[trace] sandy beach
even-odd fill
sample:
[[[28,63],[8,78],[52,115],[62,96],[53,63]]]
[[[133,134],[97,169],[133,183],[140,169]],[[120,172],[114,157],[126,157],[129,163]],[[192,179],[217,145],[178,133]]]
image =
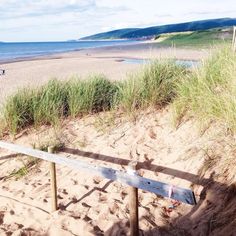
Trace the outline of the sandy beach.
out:
[[[175,191],[175,186],[193,191],[197,202],[195,206],[172,200],[143,190],[139,190],[138,198],[139,206],[139,223],[140,235],[149,236],[192,235],[209,235],[213,224],[220,226],[214,229],[214,235],[234,235],[235,230],[235,185],[229,185],[234,182],[235,150],[235,140],[230,133],[225,133],[223,126],[213,123],[208,127],[199,128],[198,122],[193,118],[184,118],[177,126],[173,125],[173,113],[170,106],[166,106],[161,109],[151,108],[137,112],[134,116],[128,116],[120,110],[114,110],[87,115],[75,118],[70,117],[64,120],[57,126],[28,127],[13,136],[6,134],[1,140],[27,147],[39,149],[58,143],[63,145],[57,154],[67,158],[87,162],[94,166],[100,166],[122,171],[127,171],[128,164],[132,161],[137,161],[137,174],[143,177],[169,184],[171,188],[167,191]],[[49,162],[43,161],[35,163],[35,159],[0,148],[0,236],[10,236],[122,236],[129,235],[130,229],[129,225],[130,213],[128,188],[124,184],[94,175],[90,172],[70,168],[56,163],[58,211],[51,211],[52,199],[50,184],[50,175]],[[73,76],[84,78],[90,74],[102,73],[112,80],[123,80],[127,74],[137,71],[142,65],[122,62],[125,58],[136,59],[171,58],[190,60],[200,60],[206,58],[210,52],[203,50],[161,48],[152,43],[143,43],[139,45],[116,47],[110,47],[84,50],[28,60],[1,64],[7,74],[1,77],[0,89],[2,102],[6,95],[13,93],[19,88],[27,86],[38,86],[45,83],[51,78],[65,80]]]
[[[0,63],[0,68],[5,69],[6,73],[4,76],[0,76],[1,81],[0,86],[0,101],[18,89],[24,87],[42,85],[52,78],[56,78],[62,80],[68,79],[74,76],[85,78],[90,75],[95,74],[105,74],[109,79],[116,80],[121,80],[125,78],[127,74],[137,71],[142,65],[139,64],[122,62],[122,59],[128,58],[135,59],[173,58],[188,60],[200,60],[206,57],[209,54],[207,50],[182,49],[163,47],[158,46],[158,44],[151,42],[132,45],[116,46],[112,46],[100,48],[88,49],[77,51],[41,57],[9,63]]]
[[[0,236],[236,236],[236,51],[236,5],[233,0],[219,1],[165,1],[151,0],[147,1],[71,0],[51,0],[39,1],[2,0],[0,6],[1,11],[0,42]]]
[[[185,188],[193,189],[198,205],[193,206],[179,202],[172,210],[168,210],[172,203],[169,199],[139,189],[139,226],[143,236],[197,235],[207,235],[208,229],[204,222],[212,220],[212,214],[217,215],[222,209],[220,204],[216,208],[215,201],[224,202],[227,187],[222,183],[222,179],[215,178],[213,182],[210,182],[211,168],[207,172],[205,169],[207,162],[204,146],[219,153],[225,152],[227,156],[233,156],[225,143],[230,143],[230,137],[221,137],[218,132],[218,140],[213,142],[210,137],[216,137],[218,131],[213,127],[199,137],[199,129],[192,120],[185,122],[176,129],[171,125],[171,114],[167,108],[158,112],[151,110],[140,113],[137,123],[121,118],[116,114],[100,114],[73,120],[67,121],[57,130],[47,127],[42,127],[37,130],[29,129],[17,135],[14,143],[31,148],[33,144],[47,143],[56,139],[65,142],[66,149],[57,154],[68,158],[84,161],[89,163],[124,171],[130,161],[138,161],[138,174],[144,177]],[[58,191],[57,195],[59,209],[51,213],[51,197],[49,163],[43,160],[31,168],[27,175],[16,174],[12,176],[13,171],[23,167],[30,158],[1,149],[0,154],[1,173],[0,178],[0,234],[5,236],[9,235],[18,236],[43,236],[99,236],[120,236],[129,235],[129,200],[127,186],[115,181],[110,181],[87,172],[75,170],[61,165],[56,165]],[[230,223],[227,227],[219,228],[217,235],[224,235],[235,229]],[[216,174],[227,168],[226,164],[223,168],[220,162],[213,167]],[[113,115],[114,124],[109,126],[109,121]],[[231,171],[228,178],[233,178],[235,172]],[[201,200],[202,194],[207,190],[205,198]],[[235,207],[230,207],[227,211],[232,212]],[[172,223],[176,225],[171,228]]]
[[[198,180],[198,173],[204,164],[204,158],[202,154],[202,146],[206,145],[207,135],[198,139],[198,130],[192,128],[192,121],[189,121],[176,130],[171,124],[171,114],[167,108],[157,113],[153,110],[142,112],[136,123],[114,113],[92,115],[79,119],[64,121],[60,128],[42,127],[38,129],[28,128],[14,138],[14,143],[30,147],[39,145],[56,140],[64,143],[66,148],[58,154],[69,158],[85,161],[95,165],[99,165],[125,171],[130,161],[137,161],[139,165],[138,174],[145,177],[186,188],[191,188],[193,182],[197,184],[194,189],[197,200],[203,187]],[[28,157],[0,149],[0,165],[2,170],[0,177],[0,234],[17,236],[22,235],[69,236],[73,235],[84,236],[98,235],[115,236],[129,235],[129,211],[127,186],[84,172],[80,172],[61,165],[56,165],[58,184],[58,211],[51,213],[51,206],[49,163],[42,161],[30,169],[28,174],[21,176],[12,173],[27,164]],[[137,71],[143,65],[122,62],[125,58],[136,59],[173,58],[189,60],[200,60],[208,56],[208,51],[184,49],[160,48],[152,43],[142,43],[138,45],[92,49],[54,55],[35,59],[2,64],[1,68],[6,69],[6,75],[1,76],[0,88],[2,102],[5,97],[20,88],[27,86],[38,86],[44,84],[51,78],[65,80],[73,76],[84,78],[91,74],[102,73],[112,80],[123,80],[127,74]],[[189,205],[178,203],[171,212],[166,211],[172,202],[152,193],[139,190],[139,217],[140,229],[144,235],[165,235],[165,226],[170,224],[180,217],[180,223],[190,232],[196,223],[204,217],[204,206],[193,212],[199,216],[194,216],[192,212],[193,207]],[[188,214],[193,218],[191,225],[188,220]],[[204,229],[200,226],[197,230],[202,233]],[[7,136],[3,138],[9,142],[11,138]]]
[[[31,170],[29,174],[16,180],[16,177],[6,178],[13,170],[22,167],[28,158],[21,156],[14,158],[14,154],[1,149],[0,154],[2,159],[0,163],[2,170],[1,174],[0,203],[0,219],[3,223],[0,229],[1,235],[5,235],[4,228],[16,235],[47,235],[51,236],[66,235],[75,235],[82,236],[99,235],[116,236],[127,235],[128,231],[129,211],[127,186],[93,175],[88,172],[82,172],[57,164],[58,192],[58,198],[59,210],[51,214],[50,174],[48,162],[43,161]],[[139,122],[135,123],[115,118],[115,125],[110,127],[106,125],[107,115],[102,114],[68,122],[58,131],[56,136],[61,138],[66,144],[66,148],[60,155],[94,164],[121,170],[127,170],[127,162],[136,160],[139,164],[138,173],[142,176],[187,188],[191,187],[191,182],[198,183],[197,172],[201,167],[204,160],[201,156],[201,146],[206,141],[204,136],[196,147],[195,140],[199,134],[190,128],[193,123],[189,122],[176,131],[169,124],[170,119],[168,111],[164,111],[155,116],[147,111],[141,115]],[[145,235],[163,235],[151,230],[157,227],[163,227],[179,215],[185,215],[191,211],[192,206],[185,204],[181,204],[169,214],[163,210],[171,204],[170,200],[162,198],[151,193],[140,190],[139,195],[140,206],[139,210],[140,228]],[[55,130],[43,126],[40,130],[20,135],[14,143],[31,147],[30,143],[46,142],[55,138]],[[197,199],[201,186],[195,188]],[[184,154],[185,160],[181,159]],[[198,214],[202,214],[200,209]]]

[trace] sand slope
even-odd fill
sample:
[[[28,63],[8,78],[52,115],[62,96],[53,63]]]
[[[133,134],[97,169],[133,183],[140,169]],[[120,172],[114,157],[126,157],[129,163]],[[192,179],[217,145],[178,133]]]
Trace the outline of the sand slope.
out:
[[[168,109],[160,112],[151,111],[140,114],[136,122],[122,119],[111,113],[92,116],[70,121],[66,121],[60,131],[44,128],[37,131],[25,131],[13,142],[30,147],[33,143],[46,142],[52,140],[55,134],[67,144],[61,155],[119,169],[125,169],[129,160],[137,160],[139,164],[139,175],[188,188],[193,186],[199,204],[195,208],[181,203],[169,214],[164,209],[171,204],[169,200],[160,198],[154,194],[139,190],[140,228],[145,235],[171,235],[173,224],[175,235],[207,235],[211,230],[215,232],[225,229],[224,225],[213,226],[209,223],[217,212],[223,212],[228,217],[234,214],[235,207],[229,207],[228,212],[224,212],[230,202],[225,202],[232,192],[229,186],[235,177],[227,172],[234,153],[228,144],[233,140],[231,136],[222,140],[222,136],[211,130],[200,135],[199,130],[193,121],[187,121],[181,124],[178,129],[174,129],[170,122],[171,118]],[[1,149],[0,154],[1,159],[0,216],[0,235],[53,235],[126,235],[128,231],[128,222],[129,218],[127,188],[118,183],[85,173],[80,172],[61,166],[57,165],[59,211],[50,214],[50,180],[48,163],[43,162],[32,168],[29,174],[17,180],[13,178],[5,179],[13,170],[23,166],[23,162],[26,162],[26,157],[13,158],[9,152]],[[227,158],[231,158],[218,168],[217,161],[213,163],[208,158],[216,155],[223,156],[227,154]],[[227,231],[236,229],[233,220]],[[215,193],[219,197],[216,204]],[[211,235],[221,235],[216,233]]]

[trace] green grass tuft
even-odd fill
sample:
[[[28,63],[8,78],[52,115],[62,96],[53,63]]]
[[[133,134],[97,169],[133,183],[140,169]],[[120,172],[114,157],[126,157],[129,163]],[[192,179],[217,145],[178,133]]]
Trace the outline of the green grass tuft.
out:
[[[67,93],[68,93],[64,83],[59,81],[55,79],[54,79],[50,81],[44,86],[37,91],[36,90],[35,95],[31,105],[32,105],[33,111],[33,115],[32,119],[34,124],[36,125],[51,124],[56,125],[64,116],[68,116],[68,110]]]
[[[35,167],[40,163],[40,160],[38,159],[34,159],[36,158],[29,157],[26,162],[25,164],[22,160],[23,164],[23,166],[21,168],[13,170],[9,175],[9,176],[6,177],[6,179],[15,178],[13,179],[20,180],[18,179],[22,178],[28,174],[29,174],[30,170]]]
[[[7,99],[6,104],[3,109],[3,120],[6,125],[9,129],[11,133],[15,133],[20,129],[32,124],[33,122],[33,106],[32,106],[34,98],[34,92],[28,89],[24,89],[19,91],[18,90],[17,94],[12,96]]]
[[[60,120],[69,116],[76,117],[76,116],[90,113],[103,111],[111,109],[115,97],[118,90],[116,83],[110,81],[100,74],[89,78],[83,81],[75,78],[67,82],[62,82],[55,79],[51,80],[45,85],[37,89],[26,89],[20,90],[14,95],[8,98],[3,110],[3,121],[10,132],[14,134],[20,130],[30,125],[40,126],[45,124],[56,125],[60,122]],[[2,131],[6,127],[1,127]]]
[[[154,106],[161,107],[169,103],[174,98],[175,94],[175,83],[177,79],[187,72],[185,67],[174,64],[174,61],[155,61],[147,65],[146,65],[142,71],[132,75],[125,81],[120,85],[119,90],[119,105],[127,112],[132,112],[137,109],[144,108],[150,106]]]
[[[196,117],[203,125],[212,121],[217,121],[224,125],[230,129],[236,131],[236,82],[235,78],[236,72],[236,55],[230,48],[226,47],[214,53],[210,59],[206,60],[200,68],[194,71],[189,75],[177,82],[177,97],[174,102],[173,105],[174,114],[176,123],[179,123],[184,115],[191,117]]]
[[[91,77],[84,81],[76,79],[71,80],[67,84],[68,98],[68,102],[69,114],[74,117],[80,115],[108,110],[111,108],[115,94],[116,94],[118,89],[115,83],[110,81],[101,75],[97,75]]]
[[[30,125],[55,124],[59,121],[61,117],[67,114],[68,107],[67,102],[67,92],[63,83],[58,81],[54,79],[50,81],[46,85],[39,89],[27,89],[19,90],[15,95],[11,96],[7,99],[6,104],[3,111],[4,115],[4,119],[7,126],[11,132],[15,134],[17,131],[22,129]]]

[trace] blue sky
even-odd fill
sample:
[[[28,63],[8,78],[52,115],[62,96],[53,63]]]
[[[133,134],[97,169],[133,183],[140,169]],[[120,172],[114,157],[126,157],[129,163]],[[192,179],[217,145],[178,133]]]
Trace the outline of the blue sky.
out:
[[[84,36],[110,30],[131,27],[143,27],[190,21],[194,20],[227,17],[236,17],[236,7],[235,0],[143,0],[0,0],[0,41],[6,41],[10,42],[17,41],[56,41],[72,39],[77,39]]]

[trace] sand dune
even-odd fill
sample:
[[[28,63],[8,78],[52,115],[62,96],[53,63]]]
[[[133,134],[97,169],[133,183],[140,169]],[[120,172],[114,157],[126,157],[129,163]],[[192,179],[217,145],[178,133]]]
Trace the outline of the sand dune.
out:
[[[67,157],[121,170],[126,170],[128,162],[134,160],[138,162],[138,174],[145,177],[186,188],[192,188],[195,193],[198,203],[195,207],[181,203],[176,205],[169,213],[169,206],[173,204],[170,200],[141,190],[139,192],[139,211],[140,231],[145,235],[205,235],[214,231],[215,235],[233,235],[235,227],[234,214],[234,201],[231,190],[234,179],[233,163],[235,162],[232,138],[220,133],[222,129],[215,129],[214,125],[200,133],[199,128],[193,120],[188,120],[180,124],[177,129],[172,126],[169,108],[160,111],[152,110],[141,112],[134,120],[117,113],[104,113],[73,120],[67,120],[57,129],[42,127],[38,129],[27,129],[15,137],[14,143],[30,147],[59,141],[65,143],[65,147],[59,154]],[[30,168],[26,175],[23,168],[30,158],[0,149],[0,165],[1,169],[0,180],[0,235],[77,235],[82,236],[97,235],[116,236],[129,234],[129,214],[127,186],[84,172],[77,171],[61,165],[56,165],[58,184],[58,199],[59,207],[58,211],[51,213],[51,204],[49,163],[42,161]],[[150,44],[139,46],[130,46],[128,52],[126,47],[87,50],[65,54],[56,57],[27,61],[17,62],[4,65],[7,73],[1,80],[0,86],[1,98],[26,85],[36,86],[44,83],[54,76],[60,79],[66,79],[71,75],[77,74],[84,76],[93,73],[103,73],[112,79],[123,79],[127,73],[137,70],[141,65],[121,63],[118,59],[127,58],[176,57],[183,59],[199,59],[207,56],[207,52],[181,49],[175,50],[168,48],[155,48]],[[212,162],[219,157],[224,158],[224,162]],[[223,219],[231,219],[230,223],[226,225]],[[16,169],[21,171],[10,176]],[[8,141],[12,141],[10,137],[3,137]],[[215,159],[210,159],[213,154]]]
[[[14,178],[5,179],[14,169],[22,166],[22,157],[14,158],[9,158],[1,161],[1,179],[0,199],[1,225],[2,235],[7,235],[7,232],[30,235],[127,235],[129,221],[127,188],[119,183],[110,181],[99,177],[69,169],[69,168],[57,165],[59,211],[50,214],[50,179],[48,163],[42,162],[31,170],[29,174],[16,181]],[[58,136],[66,142],[66,148],[61,154],[80,160],[120,169],[125,169],[128,160],[138,160],[140,168],[139,174],[146,177],[188,188],[199,181],[198,172],[204,162],[204,155],[202,155],[202,149],[207,137],[200,138],[197,129],[190,128],[193,124],[189,121],[176,130],[170,125],[170,115],[166,110],[158,114],[152,112],[143,114],[137,122],[115,120],[115,126],[110,127],[106,130],[107,125],[104,121],[106,116],[88,117],[78,120],[66,122],[61,130],[56,132]],[[146,233],[157,227],[162,227],[180,215],[184,215],[190,212],[192,207],[185,204],[181,204],[168,214],[164,209],[170,205],[170,201],[140,190],[139,194],[140,228],[147,235],[151,235]],[[33,143],[50,139],[55,135],[54,131],[43,127],[40,131],[24,134],[15,141],[16,143],[29,146]],[[202,187],[194,187],[198,199]],[[1,150],[1,158],[11,153]]]

